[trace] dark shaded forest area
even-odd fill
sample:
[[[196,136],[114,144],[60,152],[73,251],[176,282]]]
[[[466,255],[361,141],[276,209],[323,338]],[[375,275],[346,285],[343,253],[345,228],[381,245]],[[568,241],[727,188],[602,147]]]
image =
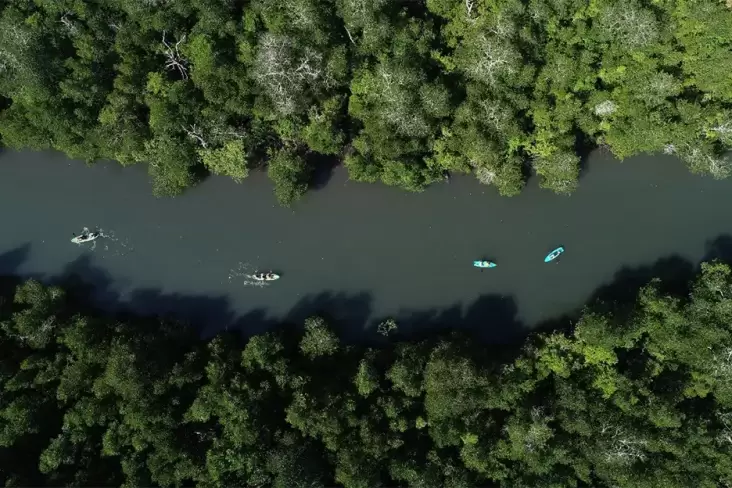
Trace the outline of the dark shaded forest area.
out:
[[[343,344],[323,318],[309,318],[302,327],[285,327],[244,340],[239,334],[227,333],[202,341],[192,329],[161,320],[106,317],[79,310],[75,297],[33,281],[3,291],[0,314],[0,479],[6,486],[77,485],[166,486],[234,486],[313,487],[338,484],[348,487],[405,486],[430,488],[483,486],[554,487],[715,488],[732,484],[732,272],[727,265],[707,262],[685,296],[669,296],[657,279],[641,290],[633,307],[606,304],[585,311],[571,329],[532,335],[518,348],[486,346],[456,332],[409,341],[399,336],[398,324],[387,322],[380,329],[387,337],[380,347]]]
[[[722,154],[732,145],[732,0],[63,0],[0,0],[0,137],[7,148],[58,149],[70,157],[92,161],[108,157],[124,164],[147,162],[156,195],[176,195],[211,172],[242,180],[252,168],[266,167],[280,202],[288,205],[306,192],[314,169],[342,161],[355,181],[379,181],[417,191],[453,172],[469,172],[504,195],[517,195],[533,170],[543,186],[559,193],[571,193],[577,185],[583,156],[593,147],[604,147],[620,158],[646,152],[677,154],[693,171],[721,178],[729,174],[732,162]]]

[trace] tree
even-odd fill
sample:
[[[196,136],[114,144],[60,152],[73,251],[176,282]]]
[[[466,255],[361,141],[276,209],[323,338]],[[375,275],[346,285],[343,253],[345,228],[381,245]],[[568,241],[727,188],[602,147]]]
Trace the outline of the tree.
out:
[[[341,158],[354,180],[385,183],[418,192],[452,172],[469,172],[504,195],[517,195],[531,166],[540,176],[542,186],[565,195],[578,185],[578,160],[591,147],[603,146],[622,159],[642,153],[666,152],[684,160],[692,171],[723,178],[729,174],[729,158],[724,157],[732,142],[729,107],[732,99],[729,8],[723,0],[656,2],[605,0],[590,4],[576,0],[429,0],[421,3],[355,0],[255,0],[246,5],[232,0],[139,0],[32,2],[8,0],[0,8],[0,136],[7,148],[57,149],[74,158],[149,164],[154,193],[177,195],[207,171],[238,179],[284,149],[309,159],[329,154]],[[287,203],[302,194],[307,171],[289,169],[278,176],[279,199]],[[166,146],[180,142],[188,146],[174,151]]]
[[[186,188],[194,184],[196,180],[190,164],[196,160],[191,158],[194,151],[191,145],[166,135],[147,141],[144,146],[144,151],[138,157],[142,160],[149,160],[149,173],[152,177],[153,193],[157,196],[173,196],[178,195]]]
[[[215,149],[200,149],[199,152],[202,162],[212,173],[216,174],[229,176],[238,182],[246,178],[249,172],[246,159],[246,152],[243,141],[239,140],[233,140],[224,144],[223,147]]]
[[[336,335],[329,330],[324,320],[320,318],[311,318],[306,320],[305,325],[305,334],[302,339],[300,345],[300,349],[303,355],[312,359],[322,356],[327,356],[336,352],[339,348],[339,341]]]
[[[303,196],[307,189],[309,175],[311,171],[301,156],[292,149],[285,148],[271,152],[268,167],[268,174],[274,185],[275,196],[282,205],[288,206]]]
[[[280,329],[243,339],[229,332],[204,340],[182,325],[157,319],[104,317],[75,309],[78,297],[31,280],[18,287],[10,308],[4,307],[0,327],[0,468],[6,484],[99,484],[179,486],[189,484],[212,486],[257,485],[313,487],[337,483],[349,487],[391,485],[468,487],[477,485],[634,487],[641,486],[711,486],[732,481],[732,328],[732,269],[723,263],[705,263],[685,294],[669,296],[657,279],[641,290],[632,309],[615,314],[613,304],[589,305],[572,327],[528,337],[519,348],[491,347],[456,333],[373,348],[342,344],[323,319],[309,318],[302,329]]]

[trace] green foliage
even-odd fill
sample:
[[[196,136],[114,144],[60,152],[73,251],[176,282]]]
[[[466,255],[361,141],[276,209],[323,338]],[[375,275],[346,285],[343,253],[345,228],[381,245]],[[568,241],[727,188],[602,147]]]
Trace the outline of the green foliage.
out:
[[[322,108],[311,108],[309,115],[309,124],[303,128],[302,135],[304,141],[311,150],[323,154],[327,154],[334,155],[340,152],[343,146],[345,139],[345,135],[339,127],[339,123],[341,104],[341,98],[335,98],[324,101]]]
[[[732,269],[723,263],[705,263],[685,297],[665,296],[657,279],[641,290],[633,310],[620,316],[586,309],[572,331],[538,334],[509,355],[456,334],[374,348],[344,345],[322,318],[306,319],[303,330],[286,329],[255,335],[245,343],[228,332],[204,341],[179,324],[135,318],[125,321],[76,314],[62,289],[30,281],[18,286],[14,297],[1,297],[4,304],[0,333],[0,470],[7,485],[223,486],[309,487],[338,484],[348,487],[388,485],[471,487],[482,486],[713,487],[732,482],[732,327]]]
[[[249,170],[247,166],[246,153],[243,141],[239,140],[235,140],[226,142],[223,147],[212,149],[200,149],[199,152],[201,159],[206,168],[215,174],[228,176],[232,177],[235,181],[239,182],[248,176]]]
[[[542,178],[540,185],[544,188],[548,188],[560,194],[569,194],[576,188],[579,175],[579,157],[572,153],[567,151],[558,152],[548,157],[538,157],[534,160],[533,164],[536,171]]]
[[[377,327],[377,332],[385,337],[397,331],[398,325],[394,319],[387,319],[379,324]]]
[[[371,360],[371,358],[365,358],[360,361],[354,381],[358,392],[362,396],[367,397],[378,388],[379,383],[378,380],[378,372]]]
[[[305,325],[305,333],[300,344],[300,350],[304,356],[313,359],[318,357],[332,355],[339,349],[339,341],[337,337],[333,332],[329,330],[324,320],[320,318],[311,318],[306,320]]]
[[[311,171],[303,157],[289,147],[271,151],[268,166],[268,174],[274,185],[274,192],[277,199],[283,206],[288,206],[302,197],[307,190],[309,175]]]
[[[149,173],[152,178],[153,192],[156,196],[177,196],[195,181],[192,169],[187,163],[191,161],[194,150],[189,144],[165,135],[145,142],[143,158],[149,162]]]
[[[524,168],[533,165],[544,187],[565,195],[575,189],[578,177],[576,146],[605,146],[619,159],[650,151],[677,154],[693,171],[722,178],[730,174],[732,163],[722,156],[732,145],[732,12],[724,0],[629,1],[519,0],[431,0],[424,2],[337,0],[252,1],[245,6],[232,0],[145,1],[141,0],[35,2],[8,0],[0,5],[0,96],[6,101],[0,114],[0,137],[8,148],[56,149],[88,161],[109,157],[126,164],[148,162],[156,194],[175,195],[194,183],[200,168],[241,180],[248,170],[284,147],[342,157],[354,181],[382,182],[416,192],[443,178],[445,172],[471,172],[504,195],[516,195],[524,185]],[[310,162],[319,160],[316,153],[294,169],[272,172],[279,199],[288,205],[302,194]]]

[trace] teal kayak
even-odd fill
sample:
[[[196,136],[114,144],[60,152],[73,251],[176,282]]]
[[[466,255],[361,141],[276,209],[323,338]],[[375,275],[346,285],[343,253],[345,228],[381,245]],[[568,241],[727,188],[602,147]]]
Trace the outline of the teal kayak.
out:
[[[479,268],[492,268],[497,266],[498,265],[494,262],[490,261],[474,261],[472,266]]]
[[[544,262],[547,263],[551,261],[552,261],[558,257],[565,251],[563,247],[559,246],[561,247],[559,247],[552,251],[545,257]]]

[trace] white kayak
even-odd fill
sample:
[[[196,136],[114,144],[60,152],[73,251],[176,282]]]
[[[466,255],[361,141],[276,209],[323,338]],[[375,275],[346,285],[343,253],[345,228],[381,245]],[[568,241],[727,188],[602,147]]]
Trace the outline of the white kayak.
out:
[[[277,274],[273,273],[269,272],[271,273],[257,273],[251,276],[252,279],[259,281],[274,281],[279,279],[281,277]]]
[[[80,244],[93,241],[101,236],[101,232],[92,232],[73,237],[70,242],[77,244]]]

